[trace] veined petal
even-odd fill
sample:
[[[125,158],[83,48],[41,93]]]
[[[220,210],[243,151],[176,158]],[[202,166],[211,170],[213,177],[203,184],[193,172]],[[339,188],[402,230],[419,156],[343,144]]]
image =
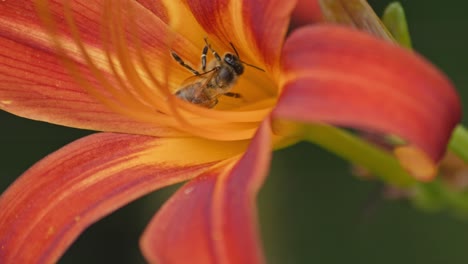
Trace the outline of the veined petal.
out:
[[[270,112],[275,103],[279,91],[274,78],[278,77],[280,51],[289,20],[289,14],[292,10],[293,2],[263,1],[180,1],[164,0],[164,4],[168,13],[168,22],[173,30],[179,34],[184,36],[199,47],[199,51],[183,59],[195,68],[200,64],[200,55],[205,45],[204,37],[206,37],[211,46],[222,56],[227,52],[232,53],[238,52],[240,59],[244,62],[266,70],[266,72],[248,66],[231,91],[241,94],[242,98],[235,99],[224,96],[219,97],[219,104],[213,109],[204,109],[184,102],[178,103],[181,118],[185,123],[184,131],[190,131],[199,132],[197,136],[223,140],[242,139],[251,139],[256,129],[262,121]],[[275,13],[275,17],[267,16],[257,16],[253,14],[259,10],[263,12]],[[208,53],[206,61],[213,61],[215,57]],[[230,129],[220,121],[230,122]],[[268,31],[264,26],[268,24]],[[224,133],[230,130],[229,134]],[[172,49],[177,52],[177,48]],[[190,77],[189,72],[186,77]]]
[[[6,38],[0,38],[0,63],[2,70],[0,70],[0,109],[24,117],[72,127],[101,131],[120,132],[162,136],[179,135],[181,133],[167,127],[162,127],[149,122],[142,122],[116,112],[107,107],[91,96],[72,78],[55,55],[41,49],[36,49],[10,40]],[[80,70],[86,71],[85,65],[80,65]]]
[[[50,155],[27,171],[0,197],[0,263],[55,263],[67,248],[86,227],[113,211],[135,199],[156,189],[195,177],[221,161],[237,155],[245,150],[246,144],[242,147],[231,144],[218,143],[192,139],[161,139],[145,136],[105,133],[99,133],[79,140]],[[205,148],[205,153],[200,156],[199,148]]]
[[[273,65],[279,62],[280,52],[289,23],[291,13],[297,1],[265,0],[243,0],[239,1],[229,0],[210,1],[192,0],[185,0],[195,16],[197,20],[208,34],[215,36],[229,49],[228,43],[231,42],[245,53],[240,55],[252,64],[265,63],[269,69]],[[261,57],[262,61],[254,60]]]
[[[145,0],[135,0],[144,7],[149,10],[162,20],[167,24],[168,20],[167,10],[166,9],[162,2],[163,1]]]
[[[357,31],[333,26],[318,26],[300,29],[289,38],[283,51],[284,74],[283,78],[284,90],[274,114],[277,117],[310,122],[324,122],[398,135],[422,150],[433,161],[438,161],[442,156],[452,130],[460,120],[460,102],[449,80],[428,62],[414,53]]]
[[[219,178],[213,198],[214,202],[214,221],[215,229],[220,232],[214,234],[214,238],[224,239],[225,243],[221,244],[220,253],[221,260],[225,263],[264,263],[263,256],[261,250],[260,239],[257,228],[256,197],[259,190],[263,184],[268,172],[271,156],[271,150],[270,127],[269,120],[265,120],[260,127],[248,150],[237,164],[230,171]]]
[[[10,1],[0,5],[0,63],[4,66],[0,72],[0,108],[22,116],[64,125],[98,130],[157,135],[166,135],[174,132],[174,119],[169,116],[167,98],[179,84],[183,69],[175,66],[169,77],[166,69],[169,53],[167,34],[169,28],[154,10],[161,7],[156,6],[152,11],[133,1],[121,1],[114,3],[104,0],[95,1],[92,5],[85,1],[57,1],[37,0],[37,5],[32,1]],[[193,53],[196,49],[182,38],[176,36],[177,44],[185,47],[178,52],[185,55],[191,46]]]
[[[158,213],[147,228],[141,240],[142,251],[149,262],[155,263],[264,263],[256,224],[255,199],[259,188],[267,174],[270,158],[270,128],[268,123],[264,122],[243,157],[239,160],[226,165],[222,172],[218,170],[207,172],[193,180],[180,189],[164,206]]]
[[[277,95],[277,87],[266,74],[253,68],[248,70],[236,85],[241,88],[242,99],[220,99],[219,110],[236,108],[236,111],[214,111],[197,107],[188,103],[178,102],[173,94],[191,74],[170,56],[170,50],[176,51],[179,56],[195,67],[199,63],[205,32],[198,24],[186,5],[180,1],[153,2],[142,0],[138,2],[127,0],[120,1],[98,0],[91,5],[82,1],[36,0],[36,7],[32,2],[22,3],[12,1],[1,5],[0,10],[4,16],[0,17],[0,62],[5,65],[0,72],[0,108],[25,117],[75,127],[112,132],[120,132],[160,136],[177,136],[189,134],[219,140],[237,140],[250,139],[259,123],[269,113]],[[181,14],[199,28],[186,36],[179,34],[167,25],[169,14]],[[251,89],[253,83],[258,84],[257,89]]]

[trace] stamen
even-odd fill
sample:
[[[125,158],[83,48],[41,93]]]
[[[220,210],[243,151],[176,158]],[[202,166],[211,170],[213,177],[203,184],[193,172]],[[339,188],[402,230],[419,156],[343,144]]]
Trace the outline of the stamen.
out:
[[[111,109],[117,111],[118,109],[116,103],[111,101],[105,100],[105,96],[99,94],[97,90],[93,89],[91,84],[84,78],[80,74],[77,66],[73,63],[71,58],[66,54],[65,50],[57,36],[58,32],[57,26],[55,22],[52,18],[48,5],[47,1],[37,0],[36,5],[38,15],[45,25],[46,30],[49,31],[49,34],[54,45],[55,46],[58,57],[62,62],[65,66],[73,78],[90,94],[97,99],[102,102]]]
[[[231,140],[250,139],[256,130],[259,123],[269,112],[274,104],[274,99],[263,105],[268,107],[256,108],[247,108],[243,111],[223,111],[215,109],[206,109],[176,98],[169,82],[173,70],[170,66],[176,65],[170,55],[172,45],[181,41],[185,38],[176,32],[169,31],[164,36],[168,52],[159,51],[157,65],[161,67],[150,67],[150,59],[145,56],[146,45],[135,12],[132,1],[104,1],[102,5],[101,24],[101,30],[100,34],[103,50],[102,54],[93,53],[93,47],[86,46],[82,39],[82,34],[75,19],[71,1],[67,0],[63,2],[63,15],[70,34],[70,39],[63,38],[52,16],[50,8],[46,0],[36,0],[38,13],[46,26],[59,58],[74,80],[93,97],[113,111],[143,122],[171,127],[195,136],[217,140]],[[83,72],[80,65],[81,60],[86,66],[90,76]],[[71,47],[77,48],[79,56],[71,57],[75,54],[69,52]],[[104,65],[100,60],[97,56],[102,55]],[[154,74],[155,70],[160,72]]]
[[[139,101],[140,105],[145,105],[150,108],[154,109],[157,105],[155,101],[153,100],[154,94],[148,93],[149,88],[140,77],[139,73],[136,71],[137,65],[133,63],[131,52],[129,50],[129,44],[126,40],[123,22],[124,18],[121,11],[123,6],[119,5],[122,1],[117,4],[111,5],[108,7],[110,11],[114,6],[114,15],[110,17],[110,19],[104,21],[109,21],[109,25],[111,32],[112,43],[115,43],[116,53],[119,59],[119,65],[123,72],[127,80],[131,85],[131,87],[125,85],[124,87],[131,96],[136,98]],[[130,16],[126,19],[131,24],[135,23],[131,16],[132,12],[130,12]],[[133,36],[137,33],[130,30],[129,36]],[[125,8],[130,11],[131,8]],[[110,4],[110,1],[105,1]]]
[[[112,4],[109,0],[109,10],[112,10],[113,5],[115,9],[114,19],[110,19],[110,27],[115,29],[113,43],[116,43],[116,47],[120,65],[125,75],[131,86],[130,93],[131,93],[140,99],[142,104],[150,104],[152,109],[151,114],[154,115],[154,122],[160,124],[176,127],[177,123],[171,114],[167,102],[165,93],[171,94],[166,85],[162,85],[152,73],[143,55],[141,45],[142,45],[141,40],[137,33],[138,31],[135,22],[133,10],[132,8],[126,8],[128,16],[126,21],[129,26],[129,35],[131,38],[131,43],[136,43],[136,51],[138,58],[154,85],[157,89],[152,89],[140,78],[140,73],[136,70],[139,66],[133,63],[130,50],[127,48],[130,46],[126,39],[124,29],[122,13],[123,6]],[[149,92],[150,90],[155,92]]]
[[[38,12],[41,18],[45,23],[60,58],[71,75],[75,80],[82,87],[92,96],[115,112],[123,114],[137,120],[159,124],[166,122],[166,125],[170,126],[175,124],[174,120],[170,117],[145,108],[141,101],[135,100],[135,96],[130,96],[129,92],[124,89],[119,89],[108,81],[101,70],[97,68],[87,50],[84,46],[81,40],[80,34],[73,17],[69,1],[65,1],[64,6],[64,14],[65,20],[72,34],[72,40],[78,48],[81,54],[79,58],[84,60],[93,77],[99,82],[99,87],[89,81],[80,71],[79,67],[67,53],[64,48],[63,40],[58,37],[59,34],[54,20],[52,19],[48,3],[39,0],[37,3]],[[120,87],[125,87],[124,82],[115,66],[119,64],[111,60],[112,56],[109,52],[110,48],[106,48],[108,63]],[[106,40],[103,42],[107,45],[110,41]]]
[[[168,97],[172,95],[167,85],[163,85],[156,77],[153,73],[142,51],[143,50],[141,41],[140,37],[136,34],[131,34],[132,39],[131,42],[136,44],[136,51],[139,62],[141,64],[142,68],[146,75],[154,86],[159,89],[144,89],[144,96],[146,96],[150,99],[152,104],[156,106],[161,112],[166,113],[170,112],[169,106],[166,102]],[[135,24],[134,19],[130,19],[130,27],[131,32],[138,32]],[[133,12],[132,12],[131,18],[135,17]],[[154,94],[147,92],[145,92],[151,90]]]
[[[122,58],[127,54],[123,55],[117,49],[117,53],[119,60],[115,62],[111,54],[110,48],[110,43],[115,43],[119,33],[113,28],[118,28],[118,25],[110,26],[115,24],[114,17],[116,17],[108,13],[112,13],[112,7],[105,5],[103,15],[101,26],[101,36],[103,43],[104,49],[109,66],[111,68],[112,72],[123,92],[126,100],[129,100],[129,102],[132,102],[135,107],[140,107],[138,100],[133,100],[134,95],[122,78],[120,71],[117,70],[116,65],[123,71],[124,75],[126,70],[122,70]],[[109,29],[106,28],[109,26]],[[107,1],[104,3],[108,3]]]

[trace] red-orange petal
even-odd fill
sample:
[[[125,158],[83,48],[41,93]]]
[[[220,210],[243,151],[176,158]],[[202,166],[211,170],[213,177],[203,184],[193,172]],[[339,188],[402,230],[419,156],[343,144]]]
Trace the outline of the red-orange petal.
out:
[[[313,23],[318,22],[323,19],[321,10],[320,9],[319,0],[299,0],[295,8],[291,18],[292,22],[292,27],[295,28],[309,24]]]
[[[416,54],[361,32],[335,26],[304,27],[293,33],[287,41],[283,53],[283,79],[284,91],[273,115],[277,117],[310,122],[324,122],[398,135],[421,149],[434,161],[438,161],[442,156],[453,127],[460,121],[461,112],[459,99],[451,83],[444,75],[428,62]]]
[[[123,132],[137,134],[162,135],[174,135],[178,133],[173,130],[150,123],[141,122],[118,113],[106,107],[88,94],[69,74],[54,54],[19,43],[6,38],[0,37],[0,84],[0,109],[24,117],[72,127],[102,131]],[[81,64],[81,70],[86,71],[85,67]]]
[[[224,168],[224,172],[213,171],[205,173],[190,182],[183,187],[170,199],[153,219],[142,236],[141,245],[143,253],[150,263],[260,263],[264,262],[259,239],[256,223],[255,201],[256,195],[267,173],[270,159],[270,128],[268,123],[264,122],[243,157],[235,164],[229,164]]]
[[[245,52],[253,51],[251,60],[259,56],[266,65],[272,65],[278,62],[282,45],[289,23],[291,13],[296,3],[295,0],[290,1],[276,0],[226,0],[210,1],[194,0],[185,0],[192,11],[193,14],[207,33],[212,35],[219,39],[228,47],[228,43],[231,42]],[[255,61],[248,61],[252,63],[258,63]]]
[[[167,96],[162,94],[160,87],[149,75],[161,80],[165,67],[163,56],[168,57],[169,51],[166,38],[168,27],[162,19],[158,17],[158,10],[163,8],[159,5],[151,5],[151,11],[133,1],[122,1],[114,5],[104,0],[96,1],[91,5],[86,1],[78,1],[38,0],[42,5],[35,6],[34,1],[10,1],[0,4],[0,109],[28,118],[74,127],[105,131],[164,136],[182,134],[170,128],[175,121],[159,111],[167,104]],[[55,31],[44,20],[48,13],[57,26]],[[142,60],[137,51],[141,52],[151,73],[143,69]],[[114,14],[112,22],[103,17],[110,14]],[[69,64],[63,57],[64,53],[70,59]],[[106,10],[111,4],[116,10]],[[182,67],[176,66],[177,71],[183,72]],[[72,33],[75,27],[79,38]],[[67,21],[69,14],[74,22]],[[57,47],[56,42],[60,43],[62,50]],[[38,7],[46,8],[47,12]]]
[[[27,171],[0,197],[0,263],[54,263],[85,228],[97,220],[135,199],[156,189],[195,177],[210,168],[217,161],[180,165],[157,159],[158,155],[164,157],[165,153],[158,153],[171,146],[176,139],[161,139],[145,136],[105,133],[99,133],[81,139],[50,155]],[[181,145],[187,142],[180,140]]]

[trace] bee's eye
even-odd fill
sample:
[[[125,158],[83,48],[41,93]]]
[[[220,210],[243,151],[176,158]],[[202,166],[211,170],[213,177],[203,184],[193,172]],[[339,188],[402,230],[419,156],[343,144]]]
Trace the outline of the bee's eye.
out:
[[[237,66],[235,68],[234,66],[236,73],[240,75],[241,74],[244,72],[244,68],[242,64],[238,63],[240,64],[235,65]]]
[[[233,60],[233,58],[231,54],[226,54],[224,60],[226,61],[224,62],[231,63]]]

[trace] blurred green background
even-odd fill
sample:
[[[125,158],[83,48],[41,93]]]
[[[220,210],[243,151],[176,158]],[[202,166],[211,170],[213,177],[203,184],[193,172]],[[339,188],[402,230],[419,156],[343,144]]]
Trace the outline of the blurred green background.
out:
[[[379,184],[361,181],[351,176],[349,164],[310,144],[302,143],[294,147],[279,151],[274,154],[270,175],[259,196],[260,224],[266,253],[270,263],[401,263],[468,263],[468,222],[444,212],[430,213],[415,209],[407,202],[382,200],[379,196]],[[455,83],[466,105],[468,101],[468,19],[467,14],[468,2],[460,0],[410,0],[401,2],[406,10],[415,49],[428,58],[446,72]],[[152,216],[176,188],[172,187],[147,196],[129,205],[91,227],[80,237],[62,259],[60,263],[145,263],[138,250],[139,236]],[[0,161],[0,190],[4,190],[12,181],[30,166],[47,154],[74,140],[90,133],[19,118],[0,111],[2,123]],[[369,1],[376,11],[380,14],[389,1]]]

